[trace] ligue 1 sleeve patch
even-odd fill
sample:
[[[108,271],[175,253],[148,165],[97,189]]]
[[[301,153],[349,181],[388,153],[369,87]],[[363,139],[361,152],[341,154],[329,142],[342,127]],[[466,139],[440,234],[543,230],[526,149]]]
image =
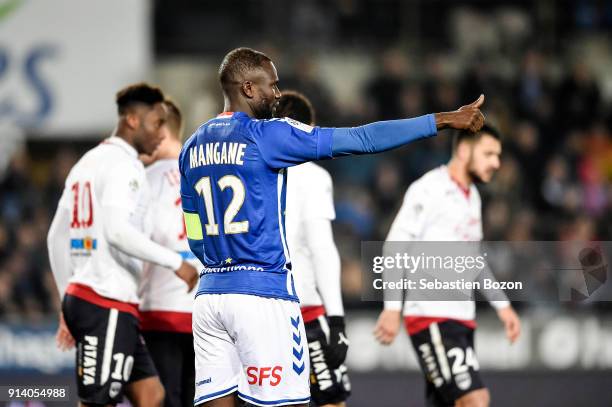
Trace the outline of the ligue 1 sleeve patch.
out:
[[[281,119],[286,122],[293,127],[298,129],[304,132],[311,133],[313,129],[313,127],[304,123],[298,121],[288,117]]]
[[[202,228],[200,220],[199,215],[196,213],[183,212],[186,232],[188,239],[195,240],[203,240],[203,235]]]

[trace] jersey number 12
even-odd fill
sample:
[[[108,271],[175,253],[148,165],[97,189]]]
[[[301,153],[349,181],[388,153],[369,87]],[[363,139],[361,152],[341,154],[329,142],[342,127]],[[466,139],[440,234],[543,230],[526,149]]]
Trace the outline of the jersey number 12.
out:
[[[224,216],[224,230],[225,234],[238,234],[248,232],[249,226],[249,221],[241,221],[235,222],[233,221],[244,203],[245,195],[245,188],[241,179],[233,175],[226,175],[219,179],[217,183],[221,191],[225,190],[228,187],[232,189],[233,195],[232,199],[225,211]],[[219,226],[215,220],[211,181],[209,177],[202,177],[195,185],[195,190],[203,197],[208,221],[205,227],[207,236],[219,235]]]

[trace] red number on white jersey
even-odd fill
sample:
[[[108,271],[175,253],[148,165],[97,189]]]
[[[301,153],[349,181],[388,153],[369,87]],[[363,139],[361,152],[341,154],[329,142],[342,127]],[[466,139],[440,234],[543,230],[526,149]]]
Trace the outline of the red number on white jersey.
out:
[[[83,190],[81,191],[81,185],[79,182],[75,182],[71,187],[73,194],[73,206],[71,228],[88,228],[92,226],[94,217],[93,210],[93,203],[91,191],[91,185],[89,181],[83,183]]]

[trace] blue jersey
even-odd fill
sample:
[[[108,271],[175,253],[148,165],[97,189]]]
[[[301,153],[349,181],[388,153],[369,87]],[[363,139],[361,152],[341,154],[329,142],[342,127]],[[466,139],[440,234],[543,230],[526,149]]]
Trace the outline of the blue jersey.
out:
[[[181,192],[187,235],[191,249],[204,265],[197,294],[208,293],[239,293],[297,301],[290,269],[290,259],[285,237],[284,216],[287,167],[308,161],[332,158],[332,129],[314,127],[289,119],[255,120],[242,112],[222,114],[200,126],[183,147],[179,159],[181,178]]]

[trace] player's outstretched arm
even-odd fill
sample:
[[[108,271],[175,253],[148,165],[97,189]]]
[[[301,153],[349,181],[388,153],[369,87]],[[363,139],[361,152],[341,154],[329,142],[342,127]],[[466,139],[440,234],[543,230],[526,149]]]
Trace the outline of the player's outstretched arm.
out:
[[[405,145],[417,140],[437,135],[437,130],[448,128],[477,131],[482,127],[485,118],[479,110],[485,100],[482,94],[478,100],[455,111],[431,114],[409,119],[382,121],[356,127],[336,128],[313,127],[288,118],[267,120],[251,120],[246,123],[245,131],[252,136],[258,146],[263,159],[271,168],[280,169],[307,162],[350,155],[371,154],[385,151]],[[182,150],[180,161],[189,161],[190,156],[185,157],[186,152],[190,147],[188,142]]]
[[[435,136],[439,129],[451,128],[476,132],[484,125],[484,115],[479,111],[484,101],[484,95],[481,95],[477,100],[470,104],[462,107],[455,111],[431,114],[410,119],[393,120],[377,122],[362,126],[350,128],[335,128],[332,137],[332,157],[337,157],[345,155],[377,153],[396,148],[420,139]]]

